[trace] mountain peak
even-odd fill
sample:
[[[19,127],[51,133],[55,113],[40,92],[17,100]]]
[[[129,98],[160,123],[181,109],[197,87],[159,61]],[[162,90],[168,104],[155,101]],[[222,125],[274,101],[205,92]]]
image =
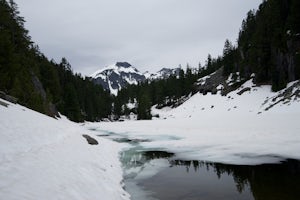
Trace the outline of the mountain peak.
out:
[[[129,85],[135,84],[136,85],[140,82],[144,81],[146,79],[144,75],[137,70],[134,66],[127,62],[117,62],[115,64],[111,65],[110,65],[92,74],[91,77],[94,81],[95,83],[100,85],[106,90],[110,91],[111,94],[116,95],[117,95],[118,91],[125,87]]]
[[[178,76],[179,74],[180,68],[163,68],[156,73],[144,72],[146,73],[141,73],[138,69],[127,62],[116,62],[115,64],[107,66],[97,71],[90,76],[94,81],[95,83],[100,85],[106,90],[110,91],[110,94],[117,95],[118,91],[127,86],[132,84],[137,85],[138,83],[147,80],[164,79],[169,77],[172,75]]]
[[[121,67],[128,68],[132,66],[130,63],[126,62],[118,62],[115,64],[117,67]]]

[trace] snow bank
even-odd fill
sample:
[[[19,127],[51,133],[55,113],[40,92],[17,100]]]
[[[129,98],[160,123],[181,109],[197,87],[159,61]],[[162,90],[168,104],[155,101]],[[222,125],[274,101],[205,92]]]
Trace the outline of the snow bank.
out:
[[[262,105],[268,98],[277,94],[271,92],[271,86],[263,86],[257,87],[253,85],[252,81],[248,81],[239,89],[230,93],[226,96],[206,94],[208,95],[196,94],[183,104],[175,109],[153,110],[153,113],[158,113],[162,119],[151,121],[133,121],[95,124],[89,124],[88,127],[92,127],[125,135],[130,138],[142,138],[151,140],[141,144],[146,148],[155,148],[164,149],[176,153],[180,159],[199,160],[232,164],[244,164],[253,165],[257,164],[278,162],[286,158],[300,159],[300,103],[298,99],[289,104],[279,103],[270,110],[266,111]],[[251,91],[246,91],[242,95],[236,94],[248,86]]]
[[[85,129],[80,126],[65,119],[56,120],[28,109],[24,107],[6,102],[8,107],[0,106],[0,183],[0,199],[10,200],[15,199],[73,199],[71,200],[93,199],[122,200],[129,199],[129,195],[122,189],[122,171],[118,157],[121,145],[92,135],[93,133]],[[89,134],[98,140],[99,145],[93,146],[89,145],[82,134]]]

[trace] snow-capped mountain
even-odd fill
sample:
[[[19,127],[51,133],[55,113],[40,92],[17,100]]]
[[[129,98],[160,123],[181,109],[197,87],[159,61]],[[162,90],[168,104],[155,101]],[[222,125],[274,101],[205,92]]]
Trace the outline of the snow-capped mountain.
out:
[[[146,78],[146,79],[151,80],[160,79],[164,79],[170,77],[172,75],[179,76],[179,75],[181,68],[172,68],[174,69],[168,68],[162,68],[162,69],[155,73],[149,73],[148,71],[144,73],[144,74]]]
[[[102,86],[105,90],[109,90],[113,95],[117,95],[118,91],[127,85],[138,84],[138,82],[144,81],[147,78],[133,66],[127,62],[117,62],[116,64],[110,65],[98,71],[97,71],[90,76],[94,81],[97,84],[102,85]]]
[[[118,62],[108,66],[104,68],[99,70],[89,76],[94,80],[94,83],[101,85],[105,90],[109,90],[112,95],[117,95],[118,91],[125,87],[127,85],[131,85],[135,84],[136,85],[140,82],[147,80],[152,80],[168,78],[172,75],[178,76],[181,68],[173,68],[175,69],[167,68],[163,68],[155,73],[146,72],[142,74],[138,69],[127,62]]]

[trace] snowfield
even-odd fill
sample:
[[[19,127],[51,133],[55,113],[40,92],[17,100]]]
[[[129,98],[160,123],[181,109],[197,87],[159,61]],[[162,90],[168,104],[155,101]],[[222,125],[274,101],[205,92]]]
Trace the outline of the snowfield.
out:
[[[250,79],[236,91],[231,92],[226,96],[208,94],[204,95],[197,93],[182,105],[174,109],[167,109],[159,110],[152,108],[152,114],[159,114],[160,118],[156,120],[148,121],[131,121],[108,123],[88,123],[85,127],[119,134],[129,138],[139,138],[148,139],[151,141],[142,143],[143,147],[167,150],[176,154],[179,159],[198,160],[213,162],[220,162],[230,164],[242,164],[253,165],[265,163],[276,163],[288,158],[300,159],[300,100],[293,97],[288,101],[279,101],[277,97],[278,103],[269,110],[265,111],[267,107],[274,104],[273,98],[285,91],[273,93],[270,86],[255,86]],[[242,95],[236,94],[246,87],[250,87],[250,91],[246,91]]]
[[[131,139],[142,139],[140,143],[141,147],[147,149],[164,150],[176,153],[177,159],[190,160],[197,160],[230,164],[251,165],[266,163],[276,163],[288,158],[300,159],[300,99],[295,97],[299,94],[300,83],[295,82],[288,85],[299,84],[290,90],[291,98],[285,98],[287,89],[272,94],[270,86],[254,86],[251,79],[237,90],[230,93],[226,96],[208,94],[204,95],[197,93],[176,109],[166,108],[159,110],[153,107],[152,114],[159,114],[160,118],[150,121],[138,121],[108,122],[76,124],[64,118],[57,120],[38,113],[24,107],[0,100],[0,199],[11,200],[26,199],[30,200],[41,199],[64,199],[80,200],[84,199],[125,200],[130,199],[130,195],[125,191],[122,176],[123,172],[119,158],[121,151],[130,148],[130,145],[117,143],[96,135],[109,135]],[[98,140],[99,145],[89,145],[82,134],[87,134]],[[243,94],[237,94],[244,90]]]
[[[19,105],[15,105],[0,99],[0,101],[7,103],[8,107],[0,105],[0,199],[7,200],[17,200],[24,199],[28,200],[43,199],[79,200],[86,199],[123,200],[129,199],[129,194],[124,191],[122,180],[122,169],[119,160],[120,144],[94,136],[93,133],[88,131],[78,124],[73,123],[66,119],[61,119],[57,120],[38,113]],[[88,134],[98,140],[99,145],[89,145],[82,134]]]

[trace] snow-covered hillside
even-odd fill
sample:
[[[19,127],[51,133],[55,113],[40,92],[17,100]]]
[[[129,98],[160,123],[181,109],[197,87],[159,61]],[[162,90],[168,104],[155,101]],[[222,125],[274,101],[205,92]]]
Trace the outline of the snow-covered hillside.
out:
[[[236,90],[229,93],[225,96],[221,96],[220,91],[215,96],[210,93],[205,95],[198,93],[194,95],[188,100],[180,106],[174,109],[166,108],[160,110],[153,108],[153,114],[159,114],[160,118],[150,121],[132,121],[108,123],[95,123],[87,126],[113,132],[123,135],[130,138],[141,138],[150,140],[142,144],[145,148],[158,149],[163,149],[167,151],[174,152],[179,159],[198,160],[236,164],[257,164],[277,162],[289,158],[300,159],[300,126],[299,122],[300,116],[300,100],[299,96],[300,86],[300,82],[294,82],[289,84],[287,89],[275,93],[271,92],[271,86],[255,86],[250,79]]]
[[[284,90],[277,92],[271,92],[271,86],[267,85],[257,86],[253,84],[252,79],[243,84],[242,86],[235,90],[224,96],[221,95],[222,87],[218,87],[221,89],[216,94],[208,93],[205,95],[201,93],[197,93],[180,106],[174,109],[163,108],[162,110],[153,108],[153,114],[159,114],[161,118],[200,118],[210,116],[223,116],[225,117],[231,115],[253,115],[259,117],[258,115],[263,114],[283,112],[284,113],[300,113],[300,81],[291,82]],[[286,91],[290,91],[288,95]]]
[[[28,200],[43,199],[68,199],[77,200],[87,199],[124,200],[129,199],[129,195],[122,189],[122,171],[118,157],[120,149],[120,145],[96,136],[78,124],[71,122],[65,118],[57,120],[38,113],[24,107],[10,103],[0,99],[0,189],[0,199],[7,200],[15,200],[24,199]],[[98,140],[99,145],[89,145],[82,134],[88,134]]]

